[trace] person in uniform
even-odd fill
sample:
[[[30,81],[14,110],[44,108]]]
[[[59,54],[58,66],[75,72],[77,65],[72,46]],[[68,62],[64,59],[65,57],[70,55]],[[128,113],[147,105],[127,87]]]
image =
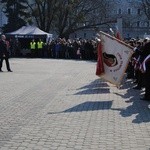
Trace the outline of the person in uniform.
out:
[[[32,39],[32,41],[30,43],[31,57],[33,57],[33,58],[38,56],[38,53],[36,49],[36,43],[34,39]]]
[[[38,54],[39,57],[42,58],[44,57],[44,43],[40,38],[38,42],[37,41]]]
[[[141,69],[144,75],[145,85],[145,92],[144,97],[141,98],[141,100],[143,100],[150,101],[150,39],[145,39],[146,43],[143,48],[142,50],[142,54],[141,55],[143,59],[142,64],[142,65]]]

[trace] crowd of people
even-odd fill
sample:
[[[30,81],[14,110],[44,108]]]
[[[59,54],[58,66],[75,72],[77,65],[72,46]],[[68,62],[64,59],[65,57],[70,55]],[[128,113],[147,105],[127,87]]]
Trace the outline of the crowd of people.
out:
[[[54,39],[47,42],[41,39],[31,39],[29,43],[28,41],[28,46],[25,46],[31,51],[24,55],[21,51],[21,47],[23,47],[22,43],[19,42],[19,40],[15,40],[14,42],[10,42],[10,43],[11,49],[10,47],[11,52],[10,52],[12,57],[22,57],[40,58],[44,58],[71,59],[93,60],[95,60],[97,59],[97,51],[96,49],[97,45],[95,40],[81,39],[76,39],[72,40],[70,39],[66,40],[65,38],[59,38],[55,39],[54,41]]]
[[[91,60],[96,59],[96,45],[95,41],[89,40],[84,40],[80,39],[72,40],[68,39],[67,41],[65,38],[58,38],[58,39],[50,41],[46,43],[42,42],[41,40],[37,42],[37,48],[35,45],[35,50],[32,50],[32,54],[31,57],[42,57],[62,59],[76,59]],[[35,55],[34,51],[38,52]],[[31,48],[31,45],[30,46]]]
[[[128,79],[132,79],[136,85],[134,88],[136,90],[142,90],[144,87],[145,91],[144,97],[139,98],[142,100],[149,101],[150,101],[150,39],[148,38],[144,38],[146,39],[138,39],[140,40],[135,39],[131,39],[128,43],[132,46],[134,47],[134,52],[129,63],[127,70],[127,77]]]

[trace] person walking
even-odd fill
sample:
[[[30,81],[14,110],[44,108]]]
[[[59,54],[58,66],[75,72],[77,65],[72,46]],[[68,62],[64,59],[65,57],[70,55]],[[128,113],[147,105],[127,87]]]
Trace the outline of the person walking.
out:
[[[3,35],[1,35],[0,46],[0,72],[3,72],[2,69],[3,60],[5,59],[6,65],[8,72],[12,72],[11,68],[10,70],[9,57],[9,51],[8,53],[9,47],[9,43],[10,42],[6,41],[6,37],[3,33]]]

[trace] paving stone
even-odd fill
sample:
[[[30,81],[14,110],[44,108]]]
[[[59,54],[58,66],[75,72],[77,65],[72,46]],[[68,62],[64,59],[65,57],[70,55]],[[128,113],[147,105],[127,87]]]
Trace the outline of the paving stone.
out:
[[[13,72],[11,73],[7,72],[4,67],[4,72],[0,73],[0,125],[0,150],[17,150],[21,149],[30,150],[107,150],[150,150],[150,109],[148,109],[149,102],[140,101],[139,98],[143,91],[137,91],[132,88],[134,85],[132,80],[124,80],[124,84],[121,85],[120,89],[98,77],[95,74],[96,62],[88,61],[63,60],[55,59],[20,59],[12,58],[10,62]]]

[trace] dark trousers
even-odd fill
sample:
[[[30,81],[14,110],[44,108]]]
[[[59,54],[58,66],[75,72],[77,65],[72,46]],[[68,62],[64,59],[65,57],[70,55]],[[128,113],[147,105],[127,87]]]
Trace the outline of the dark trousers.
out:
[[[145,67],[147,67],[145,75],[145,81],[146,79],[145,86],[145,97],[147,97],[150,101],[150,61],[147,66]]]
[[[2,68],[3,61],[5,58],[6,65],[8,72],[10,69],[10,67],[8,57],[2,57],[0,60],[0,71]]]
[[[140,71],[138,69],[137,74],[137,86],[142,88],[143,87],[145,86],[145,81],[144,83],[145,79],[144,78],[145,74],[144,74]]]

